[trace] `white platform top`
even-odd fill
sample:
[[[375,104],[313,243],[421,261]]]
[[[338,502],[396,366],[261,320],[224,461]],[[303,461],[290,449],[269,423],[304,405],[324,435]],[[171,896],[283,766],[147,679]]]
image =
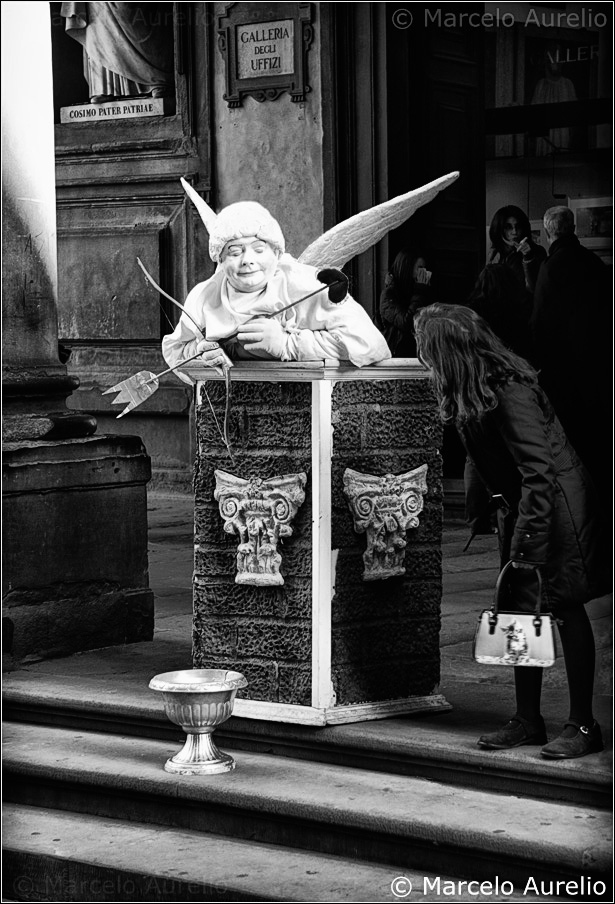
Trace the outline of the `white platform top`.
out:
[[[331,359],[297,362],[263,361],[236,361],[231,371],[231,381],[254,382],[305,382],[355,380],[409,380],[426,379],[429,374],[417,358],[388,359],[388,360],[364,367],[357,367],[348,362]],[[211,369],[196,361],[183,366],[180,370],[197,382],[202,382],[223,379]]]

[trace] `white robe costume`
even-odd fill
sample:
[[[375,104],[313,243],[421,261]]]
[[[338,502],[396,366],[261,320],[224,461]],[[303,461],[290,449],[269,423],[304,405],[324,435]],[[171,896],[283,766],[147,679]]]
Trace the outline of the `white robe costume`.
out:
[[[279,259],[277,269],[265,288],[257,292],[245,293],[234,291],[221,268],[210,279],[195,286],[187,297],[184,308],[202,329],[207,340],[219,342],[231,359],[272,359],[271,355],[261,350],[247,351],[235,337],[240,325],[256,317],[274,312],[312,292],[323,285],[322,292],[281,313],[278,318],[287,334],[285,349],[281,357],[282,361],[300,361],[330,359],[347,360],[359,367],[391,358],[387,343],[364,309],[350,296],[337,305],[329,300],[327,287],[316,279],[317,268],[301,263],[285,252]],[[198,343],[202,338],[190,318],[183,313],[174,332],[163,339],[162,352],[169,366],[174,367],[195,354]],[[187,376],[178,374],[187,382],[191,382]]]

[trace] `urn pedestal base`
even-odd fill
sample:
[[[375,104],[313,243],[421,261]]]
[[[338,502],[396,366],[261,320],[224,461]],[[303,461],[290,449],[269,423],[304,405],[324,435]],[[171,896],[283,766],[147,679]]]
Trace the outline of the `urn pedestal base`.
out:
[[[219,750],[214,742],[211,733],[195,734],[189,733],[183,748],[174,756],[168,759],[164,767],[165,771],[176,774],[192,774],[196,775],[211,774],[217,774],[234,770],[236,765],[234,759],[229,755]]]

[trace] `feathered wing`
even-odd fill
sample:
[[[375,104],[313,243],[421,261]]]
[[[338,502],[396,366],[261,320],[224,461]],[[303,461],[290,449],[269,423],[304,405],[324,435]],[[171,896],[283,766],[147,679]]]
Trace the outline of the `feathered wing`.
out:
[[[338,224],[309,245],[299,257],[301,263],[319,267],[342,268],[349,260],[362,253],[378,242],[390,231],[401,225],[419,208],[432,200],[442,190],[454,182],[459,177],[459,172],[453,172],[421,187],[357,214]]]

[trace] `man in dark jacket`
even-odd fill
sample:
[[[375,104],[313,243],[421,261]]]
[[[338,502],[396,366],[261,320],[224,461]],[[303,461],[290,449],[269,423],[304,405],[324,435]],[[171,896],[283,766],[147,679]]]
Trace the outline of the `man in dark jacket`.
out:
[[[541,266],[537,280],[531,324],[535,364],[539,370],[539,379],[553,406],[571,443],[590,473],[597,487],[610,493],[612,477],[612,307],[608,269],[596,255],[582,245],[575,234],[574,215],[568,207],[549,208],[543,218],[549,244],[549,256]]]

